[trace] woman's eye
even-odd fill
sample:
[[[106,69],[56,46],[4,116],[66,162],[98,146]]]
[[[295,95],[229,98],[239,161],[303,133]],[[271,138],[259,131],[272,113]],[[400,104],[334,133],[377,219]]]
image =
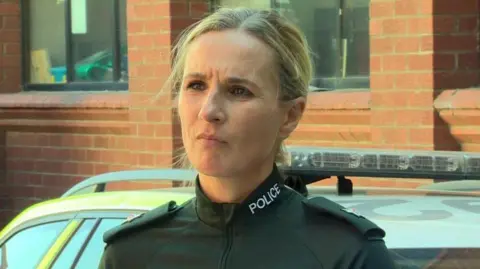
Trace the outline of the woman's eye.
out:
[[[197,82],[199,81],[195,82],[191,82],[187,84],[187,89],[191,89],[197,91],[203,91],[205,88],[205,83],[201,82]]]
[[[234,95],[236,96],[240,96],[244,97],[251,96],[252,94],[248,89],[241,87],[232,87],[230,92]]]

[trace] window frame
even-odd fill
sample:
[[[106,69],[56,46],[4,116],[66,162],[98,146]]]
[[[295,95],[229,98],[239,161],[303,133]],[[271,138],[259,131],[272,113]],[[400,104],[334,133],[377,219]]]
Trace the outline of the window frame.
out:
[[[71,14],[71,0],[64,0],[65,10],[65,22],[66,72],[66,83],[46,83],[38,84],[29,82],[30,78],[30,63],[31,59],[30,54],[30,24],[31,20],[30,15],[30,1],[36,0],[20,0],[21,31],[21,71],[22,91],[28,92],[31,91],[53,91],[57,92],[80,91],[102,91],[106,90],[115,91],[124,91],[128,90],[128,81],[119,81],[121,77],[121,45],[120,8],[120,0],[112,0],[113,10],[113,23],[115,29],[112,33],[112,50],[113,56],[112,60],[113,70],[113,81],[97,82],[77,82],[73,81],[75,73],[74,68],[74,62],[72,51],[72,38],[71,29],[72,25]],[[128,26],[123,30],[128,31]]]

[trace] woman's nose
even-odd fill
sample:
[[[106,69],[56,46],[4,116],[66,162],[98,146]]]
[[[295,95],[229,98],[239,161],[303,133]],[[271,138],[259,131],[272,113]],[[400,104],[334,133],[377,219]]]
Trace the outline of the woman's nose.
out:
[[[199,118],[208,122],[217,123],[224,121],[226,117],[224,109],[224,101],[222,97],[221,92],[217,89],[214,90],[206,91],[204,100],[201,109],[199,113]]]

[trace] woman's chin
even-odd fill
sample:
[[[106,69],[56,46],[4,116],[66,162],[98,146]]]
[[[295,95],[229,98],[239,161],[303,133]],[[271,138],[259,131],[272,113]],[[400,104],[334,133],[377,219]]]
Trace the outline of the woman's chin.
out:
[[[214,177],[227,177],[232,170],[233,169],[229,167],[224,165],[221,161],[204,161],[200,162],[196,165],[194,165],[197,171],[202,174],[207,176]]]

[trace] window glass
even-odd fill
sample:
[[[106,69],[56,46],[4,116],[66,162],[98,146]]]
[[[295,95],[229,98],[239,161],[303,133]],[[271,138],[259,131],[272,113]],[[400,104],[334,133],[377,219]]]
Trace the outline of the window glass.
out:
[[[49,248],[53,244],[55,240],[64,229],[68,223],[68,221],[63,221],[59,222],[55,222],[43,224],[31,227],[21,231],[15,234],[2,245],[0,251],[1,255],[0,268],[6,268],[10,269],[21,268],[35,268]]]
[[[29,48],[30,60],[29,83],[34,84],[41,84],[52,83],[61,84],[69,82],[102,82],[126,81],[128,73],[126,13],[126,0],[70,0],[70,8],[68,13],[65,0],[47,0],[37,1],[29,0],[26,15],[29,21]],[[73,77],[70,81],[67,77],[67,69],[69,65],[70,58]],[[114,60],[116,47],[119,51],[119,60],[117,65]],[[118,72],[119,76],[114,75]]]
[[[370,53],[369,44],[369,0],[279,0],[274,1],[266,0],[259,1],[237,0],[219,0],[219,6],[238,7],[245,6],[259,8],[272,8],[279,11],[291,19],[305,34],[313,53],[312,57],[315,67],[315,75],[312,85],[312,89],[324,90],[356,88],[369,88],[369,78]]]
[[[120,81],[127,81],[128,79],[128,52],[127,29],[127,24],[126,5],[126,1],[128,0],[119,0],[120,24],[119,28],[120,30],[120,35],[121,49],[120,56],[121,54],[120,65]]]
[[[75,259],[84,243],[87,237],[93,228],[95,223],[95,219],[88,219],[83,222],[71,239],[62,251],[54,263],[52,269],[57,269],[70,268]]]
[[[64,1],[50,0],[34,1],[29,1],[29,12],[28,16],[29,24],[29,51],[26,55],[30,54],[30,74],[29,83],[61,83],[66,81],[65,73],[66,57],[65,35],[66,31],[65,16],[65,5]],[[58,66],[58,69],[51,69]]]
[[[121,224],[125,219],[103,219],[92,237],[88,243],[79,260],[75,268],[81,269],[84,268],[97,268],[100,262],[101,257],[105,246],[103,239],[103,234],[108,230],[112,228]]]
[[[356,77],[369,76],[369,68],[370,70],[369,61],[370,54],[369,43],[369,0],[345,0],[343,11],[342,35],[346,45],[342,54],[344,59],[346,59],[345,72],[345,76],[350,77]]]
[[[115,26],[114,25],[113,0],[71,0],[72,20],[72,47],[73,61],[76,65],[76,70],[74,78],[75,81],[113,81],[113,42]]]

